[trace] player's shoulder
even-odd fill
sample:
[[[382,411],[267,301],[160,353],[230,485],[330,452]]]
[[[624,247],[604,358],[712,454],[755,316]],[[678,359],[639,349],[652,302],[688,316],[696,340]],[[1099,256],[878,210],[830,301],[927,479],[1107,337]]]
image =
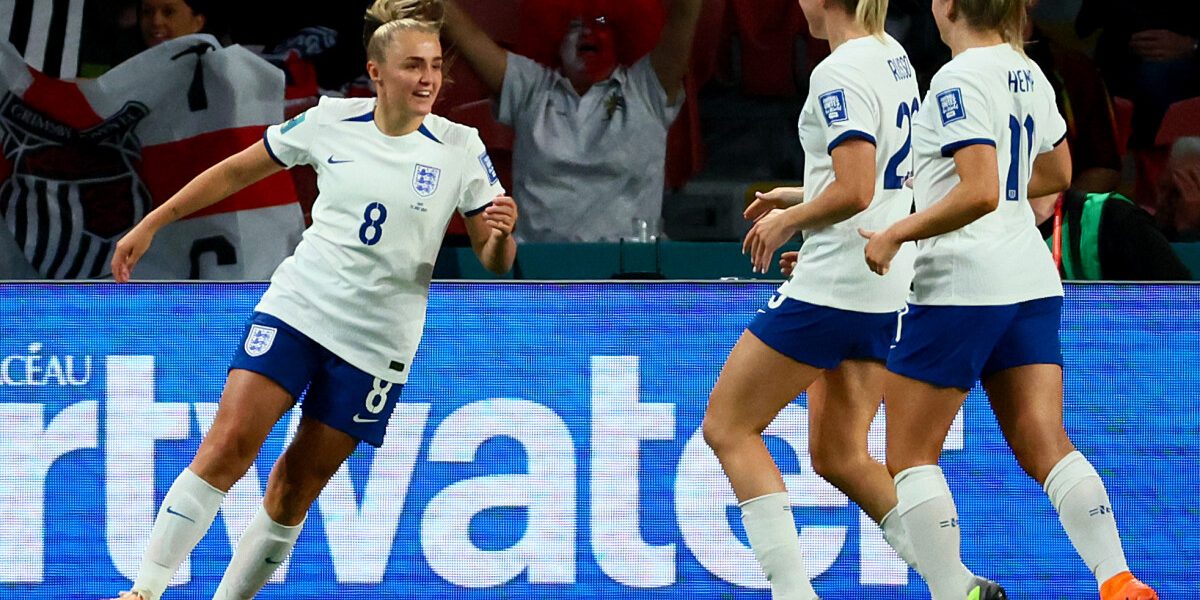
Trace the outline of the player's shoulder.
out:
[[[448,146],[470,150],[482,145],[478,130],[472,127],[457,123],[446,118],[435,114],[430,114],[425,117],[422,125],[433,137],[437,141]]]
[[[376,102],[375,98],[345,98],[321,96],[317,105],[306,111],[306,119],[311,119],[319,123],[330,123],[345,121],[372,120]]]

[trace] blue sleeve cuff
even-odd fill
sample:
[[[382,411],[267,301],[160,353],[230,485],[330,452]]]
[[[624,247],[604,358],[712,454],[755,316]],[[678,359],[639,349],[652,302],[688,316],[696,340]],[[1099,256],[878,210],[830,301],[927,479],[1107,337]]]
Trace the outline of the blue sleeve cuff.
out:
[[[263,135],[263,139],[264,145],[271,159],[278,163],[282,167],[286,169],[290,167],[279,159],[272,149],[267,135],[268,130],[264,130]]]
[[[868,133],[858,130],[850,130],[844,132],[839,135],[828,145],[827,151],[830,155],[836,147],[849,140],[854,139],[861,139],[867,141],[873,145],[877,145],[876,138]]]
[[[942,157],[952,157],[957,151],[969,146],[978,145],[986,145],[996,147],[995,141],[987,138],[972,138],[945,145],[941,148]]]
[[[490,200],[489,202],[484,205],[470,211],[463,213],[464,217],[472,217],[482,212],[493,204]]]

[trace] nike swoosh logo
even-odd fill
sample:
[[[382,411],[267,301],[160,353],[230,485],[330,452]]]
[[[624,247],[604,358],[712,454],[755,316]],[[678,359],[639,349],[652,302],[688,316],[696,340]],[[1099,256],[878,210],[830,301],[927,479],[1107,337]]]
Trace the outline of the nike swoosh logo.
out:
[[[169,504],[166,508],[166,513],[177,516],[184,519],[190,521],[188,522],[197,523],[194,519],[174,510]]]
[[[284,562],[282,560],[278,561],[272,559],[272,558],[268,557],[264,560],[267,564],[278,565],[282,564]]]
[[[353,421],[357,423],[374,423],[379,421],[379,419],[366,419],[361,417],[356,413],[353,418]]]
[[[328,164],[340,164],[344,163],[353,162],[353,159],[337,160],[331,155],[327,160]]]

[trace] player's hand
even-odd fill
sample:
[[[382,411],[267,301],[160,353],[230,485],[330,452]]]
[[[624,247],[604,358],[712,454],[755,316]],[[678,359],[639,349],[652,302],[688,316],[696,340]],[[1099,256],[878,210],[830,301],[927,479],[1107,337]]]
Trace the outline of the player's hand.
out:
[[[758,219],[772,210],[782,209],[804,202],[804,187],[781,187],[765,192],[755,192],[755,199],[743,212],[744,219],[753,221]]]
[[[868,241],[864,251],[867,264],[871,271],[881,276],[886,274],[890,267],[890,264],[902,245],[894,239],[889,231],[877,232],[864,230],[860,228],[857,232]]]
[[[743,244],[743,254],[750,253],[753,273],[764,273],[768,271],[773,254],[777,250],[797,233],[795,227],[789,223],[784,210],[774,209],[758,218],[747,234]]]
[[[1138,32],[1132,35],[1129,44],[1130,49],[1145,60],[1156,61],[1167,61],[1186,57],[1195,52],[1197,39],[1192,37],[1167,30],[1159,29]]]
[[[792,274],[798,262],[799,252],[797,251],[789,251],[782,254],[779,263],[782,274],[786,277],[790,277]]]
[[[502,239],[510,236],[515,229],[519,214],[517,204],[513,198],[501,195],[494,198],[491,205],[484,210],[484,218],[486,222],[492,229],[494,234],[499,234]]]
[[[120,283],[125,283],[130,280],[132,270],[151,245],[156,231],[143,220],[120,239],[116,245],[111,263],[111,270],[115,280]]]

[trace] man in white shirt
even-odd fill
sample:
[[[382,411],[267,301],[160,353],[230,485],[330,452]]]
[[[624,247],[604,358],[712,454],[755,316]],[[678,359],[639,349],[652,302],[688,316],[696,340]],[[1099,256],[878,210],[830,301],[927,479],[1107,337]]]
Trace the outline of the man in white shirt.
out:
[[[452,1],[446,3],[445,32],[498,99],[498,120],[515,128],[513,195],[522,198],[522,227],[518,235],[522,241],[612,242],[630,234],[635,218],[651,223],[659,221],[662,205],[667,133],[683,102],[683,83],[702,0],[674,0],[659,42],[650,53],[630,65],[619,65],[615,19],[600,9],[584,10],[570,19],[559,47],[558,68],[547,67],[526,57],[507,52],[494,42]]]

